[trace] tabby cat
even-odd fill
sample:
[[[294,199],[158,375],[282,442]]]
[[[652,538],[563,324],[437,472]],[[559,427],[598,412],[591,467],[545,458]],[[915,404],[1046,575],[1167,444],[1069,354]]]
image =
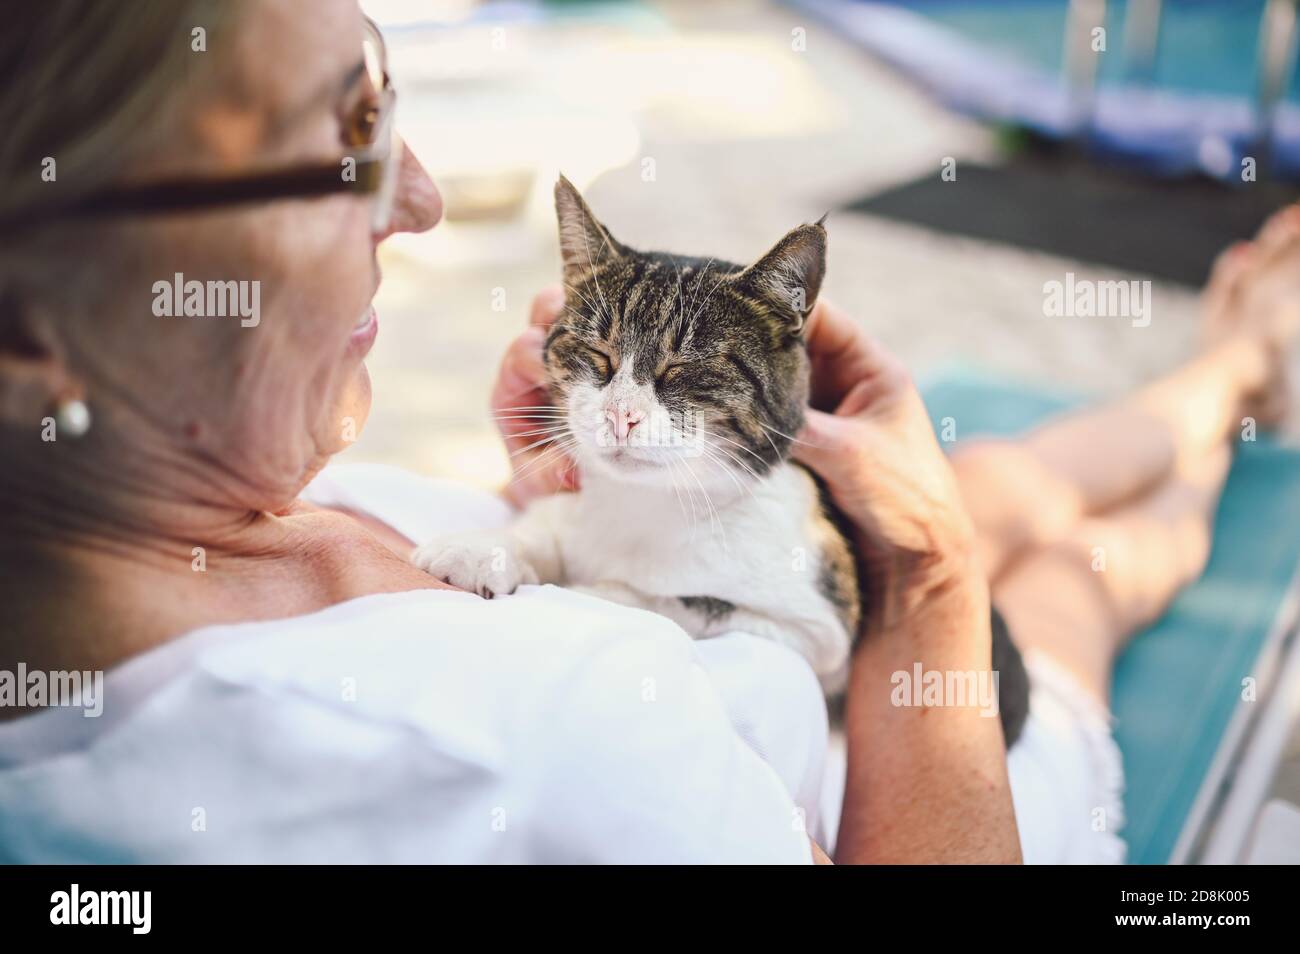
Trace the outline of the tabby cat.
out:
[[[818,479],[788,457],[808,399],[809,365],[802,331],[825,274],[827,235],[822,223],[798,226],[748,268],[716,260],[632,250],[615,239],[563,176],[554,188],[567,301],[545,341],[545,367],[556,412],[540,415],[538,431],[575,460],[581,475],[581,491],[538,499],[505,531],[461,533],[436,539],[417,549],[413,561],[431,574],[487,597],[511,593],[522,583],[555,583],[663,614],[697,639],[738,630],[782,643],[805,657],[830,696],[842,691],[862,612],[857,564],[845,529]],[[1001,664],[1001,713],[1008,742],[1017,734],[1025,714],[1023,669],[999,619],[994,621],[995,669]]]

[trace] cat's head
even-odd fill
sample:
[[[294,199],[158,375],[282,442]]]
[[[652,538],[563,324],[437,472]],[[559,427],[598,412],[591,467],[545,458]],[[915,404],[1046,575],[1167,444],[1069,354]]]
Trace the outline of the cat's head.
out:
[[[546,339],[545,359],[552,398],[566,413],[575,458],[581,466],[631,481],[676,486],[731,485],[763,475],[789,452],[792,437],[802,425],[808,387],[808,364],[802,334],[825,273],[826,233],[821,223],[798,226],[749,267],[710,259],[636,251],[614,239],[568,180],[561,177],[555,189],[566,297],[565,306]]]

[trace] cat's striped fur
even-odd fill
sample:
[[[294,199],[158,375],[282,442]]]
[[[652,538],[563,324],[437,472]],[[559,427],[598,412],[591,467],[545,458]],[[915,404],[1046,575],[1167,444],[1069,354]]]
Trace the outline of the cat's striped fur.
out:
[[[829,693],[843,689],[850,651],[862,619],[859,571],[848,532],[818,478],[790,460],[791,444],[803,423],[810,380],[803,330],[825,273],[826,232],[821,222],[797,227],[753,265],[632,249],[613,238],[566,179],[555,186],[567,302],[546,337],[544,356],[553,402],[567,413],[568,447],[582,469],[582,491],[546,499],[529,508],[504,542],[517,569],[495,580],[474,554],[431,558],[431,571],[490,595],[529,581],[558,582],[668,615],[698,638],[738,629],[775,639],[805,654]],[[707,537],[700,511],[706,506]]]

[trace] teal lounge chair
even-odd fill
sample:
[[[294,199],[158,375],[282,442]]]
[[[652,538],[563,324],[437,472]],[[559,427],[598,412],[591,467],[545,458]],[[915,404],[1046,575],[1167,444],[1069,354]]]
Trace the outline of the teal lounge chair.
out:
[[[1126,777],[1124,831],[1131,864],[1245,861],[1252,842],[1260,843],[1259,817],[1291,726],[1300,707],[1300,639],[1296,638],[1300,552],[1300,452],[1262,439],[1242,445],[1220,503],[1211,560],[1202,578],[1182,593],[1158,623],[1136,636],[1116,665],[1113,706]],[[1002,383],[964,370],[937,376],[923,390],[935,426],[951,417],[960,441],[981,434],[1012,435],[1078,403],[1071,396]]]

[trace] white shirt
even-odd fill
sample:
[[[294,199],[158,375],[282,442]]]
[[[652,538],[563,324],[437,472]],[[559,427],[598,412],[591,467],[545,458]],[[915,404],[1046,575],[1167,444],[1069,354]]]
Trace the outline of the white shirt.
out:
[[[811,862],[809,836],[831,850],[845,781],[842,736],[828,740],[826,709],[817,680],[803,658],[777,644],[741,633],[696,642],[664,617],[549,586],[529,586],[495,601],[444,589],[366,596],[299,618],[200,629],[127,661],[105,676],[102,717],[84,718],[80,709],[49,709],[0,724],[0,862]],[[1027,862],[1092,863],[1122,861],[1123,770],[1105,709],[1047,657],[1030,655],[1031,706],[1024,732],[1007,760],[1023,854]],[[374,465],[342,465],[327,469],[304,494],[315,503],[369,513],[416,542],[458,529],[501,526],[512,511],[491,494]]]
[[[50,709],[0,724],[0,860],[27,862],[810,862],[809,834],[824,841],[817,806],[827,742],[825,709],[816,679],[800,657],[778,645],[740,633],[696,643],[665,618],[549,586],[490,601],[440,589],[367,596],[294,619],[203,628],[126,662],[105,676],[103,716],[85,719],[79,709]],[[363,466],[328,470],[309,490],[312,500],[366,510],[415,540],[462,526],[501,523],[509,512],[492,497],[381,468]]]

